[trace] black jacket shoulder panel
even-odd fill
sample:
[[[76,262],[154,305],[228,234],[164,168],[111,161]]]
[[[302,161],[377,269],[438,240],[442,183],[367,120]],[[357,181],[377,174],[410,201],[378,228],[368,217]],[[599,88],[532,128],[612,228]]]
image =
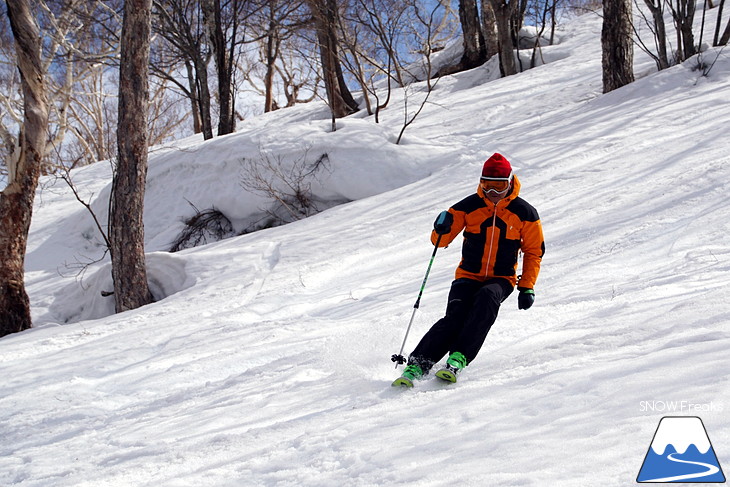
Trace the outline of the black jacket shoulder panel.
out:
[[[507,206],[507,209],[518,216],[522,221],[529,222],[534,222],[540,220],[537,210],[526,201],[518,196]]]
[[[475,193],[469,196],[468,196],[451,207],[455,210],[460,211],[466,213],[470,213],[477,210],[477,209],[486,207],[484,200],[477,194]]]

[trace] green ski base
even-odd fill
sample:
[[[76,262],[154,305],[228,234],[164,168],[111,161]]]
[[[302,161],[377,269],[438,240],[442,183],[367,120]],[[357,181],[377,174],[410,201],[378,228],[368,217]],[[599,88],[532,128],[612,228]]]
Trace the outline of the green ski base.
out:
[[[412,388],[413,386],[413,382],[409,379],[405,377],[399,377],[390,385],[393,387],[403,387]]]
[[[448,369],[444,368],[436,372],[435,376],[440,379],[447,382],[453,383],[457,383],[457,378],[456,374],[452,371]],[[400,377],[392,382],[391,386],[396,387],[413,388],[415,383],[406,377]]]
[[[454,372],[446,368],[444,368],[436,372],[435,376],[442,380],[447,381],[453,383],[457,382],[457,378]]]

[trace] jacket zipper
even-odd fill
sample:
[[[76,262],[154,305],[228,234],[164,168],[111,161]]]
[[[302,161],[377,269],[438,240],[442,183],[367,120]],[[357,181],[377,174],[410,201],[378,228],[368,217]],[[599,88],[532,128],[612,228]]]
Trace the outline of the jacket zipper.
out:
[[[496,226],[496,221],[497,207],[498,203],[495,203],[494,205],[492,221],[492,236],[491,234],[489,249],[485,266],[485,278],[489,277],[488,276],[489,267],[491,260],[491,255],[493,247],[493,244]]]

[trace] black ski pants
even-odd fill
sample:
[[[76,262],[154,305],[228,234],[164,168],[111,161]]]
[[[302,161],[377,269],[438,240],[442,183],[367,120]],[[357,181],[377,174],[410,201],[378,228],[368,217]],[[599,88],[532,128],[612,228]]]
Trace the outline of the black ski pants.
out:
[[[449,293],[447,307],[445,316],[435,323],[423,337],[409,357],[409,364],[417,364],[426,372],[449,352],[461,352],[469,364],[476,357],[483,344],[490,329],[497,317],[501,303],[512,293],[513,287],[508,280],[501,278],[493,278],[483,282],[465,278],[454,280]]]

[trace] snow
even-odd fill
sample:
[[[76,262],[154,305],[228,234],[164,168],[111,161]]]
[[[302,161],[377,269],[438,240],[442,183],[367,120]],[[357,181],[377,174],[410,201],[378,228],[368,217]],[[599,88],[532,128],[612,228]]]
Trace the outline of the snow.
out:
[[[89,267],[79,281],[73,264],[102,258],[103,246],[90,216],[62,182],[47,179],[39,192],[29,241],[26,280],[36,327],[0,340],[0,372],[4,378],[0,406],[0,485],[30,487],[139,486],[331,486],[335,485],[616,486],[633,483],[659,421],[664,414],[701,416],[721,464],[730,464],[729,306],[725,293],[730,280],[730,142],[727,138],[730,60],[722,49],[709,48],[701,58],[715,64],[707,76],[696,70],[696,58],[657,74],[650,59],[636,51],[637,82],[606,95],[601,92],[600,17],[590,14],[569,23],[559,31],[560,44],[543,50],[545,64],[510,78],[494,79],[492,64],[440,80],[430,102],[397,146],[394,142],[403,122],[402,93],[394,98],[378,123],[362,114],[340,121],[334,134],[324,105],[313,104],[275,112],[240,123],[238,133],[204,142],[195,137],[151,151],[145,219],[150,280],[158,303],[117,315],[101,291],[111,290],[108,258]],[[431,253],[430,230],[436,215],[475,190],[482,162],[496,150],[511,159],[522,184],[522,196],[541,212],[547,248],[532,310],[519,311],[514,295],[505,304],[480,354],[454,386],[427,379],[406,392],[388,385],[398,374],[389,356],[398,352]],[[328,164],[311,188],[320,201],[346,202],[303,220],[171,254],[166,251],[194,210],[215,207],[228,215],[238,232],[265,213],[269,200],[245,192],[240,183],[243,160],[267,156],[290,164],[305,153],[314,160],[326,152]],[[405,351],[441,316],[460,253],[460,244],[438,251]],[[101,163],[72,172],[75,184],[101,217],[110,192],[109,164]],[[696,407],[669,412],[652,406],[672,401]],[[412,110],[424,92],[409,91]]]

